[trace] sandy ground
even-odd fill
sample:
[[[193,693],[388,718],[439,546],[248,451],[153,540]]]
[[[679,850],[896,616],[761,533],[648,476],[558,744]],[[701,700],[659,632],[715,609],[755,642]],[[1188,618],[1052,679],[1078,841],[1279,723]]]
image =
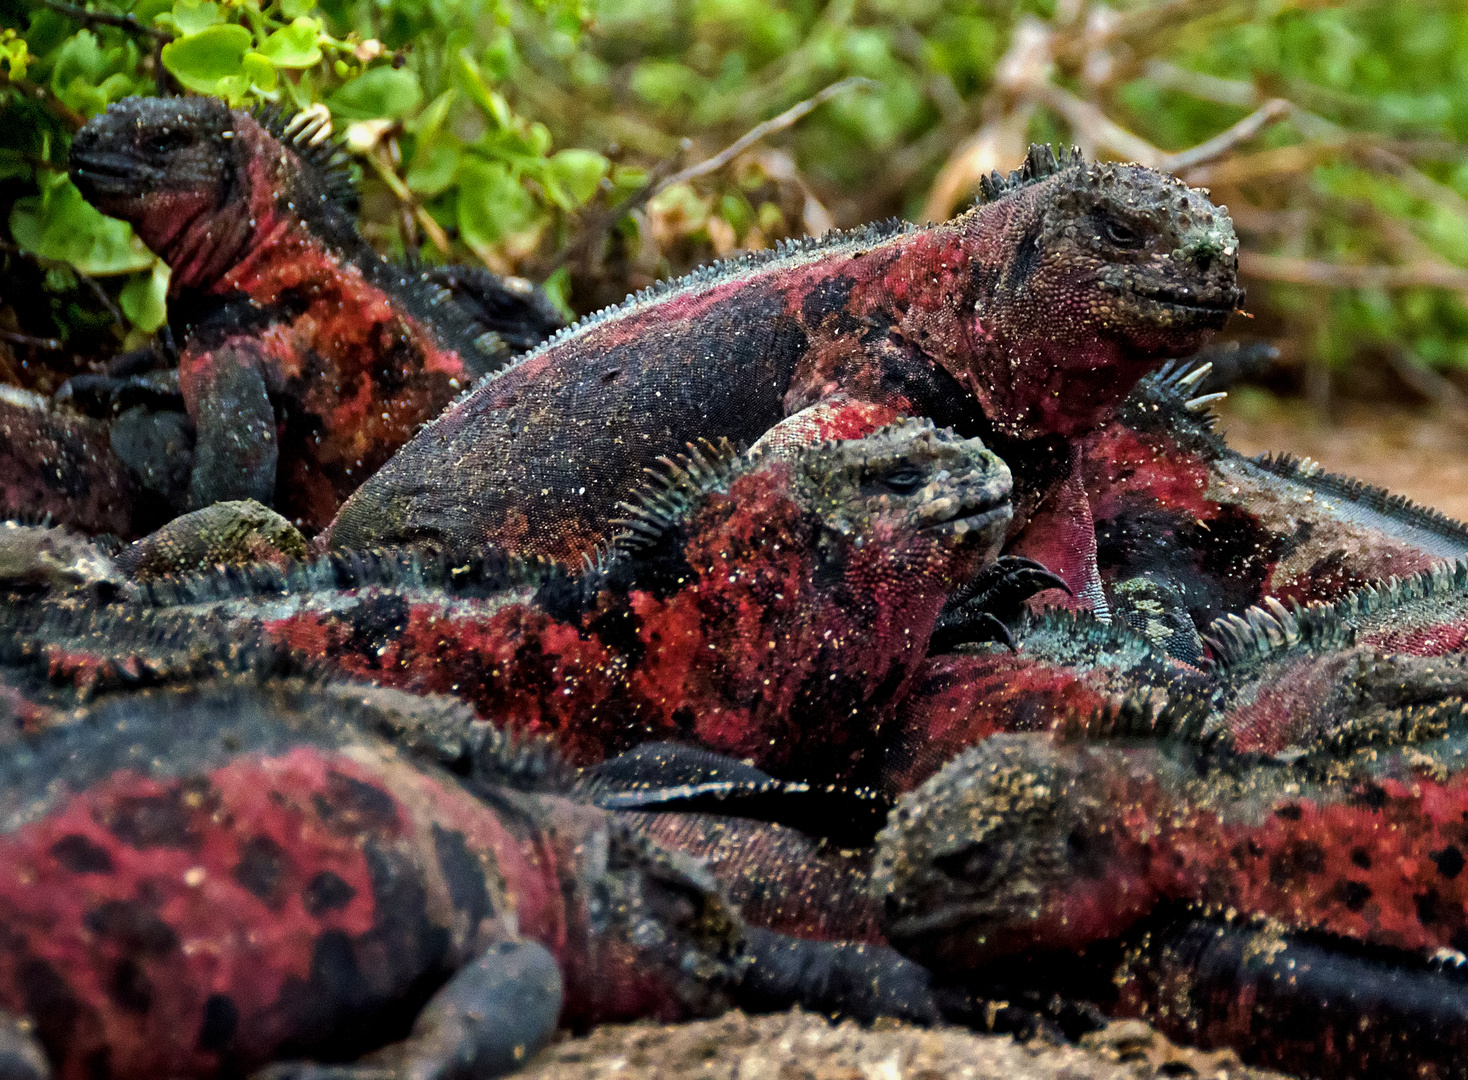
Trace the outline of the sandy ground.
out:
[[[838,1080],[1182,1080],[1283,1080],[1278,1074],[1243,1067],[1232,1053],[1204,1053],[1175,1047],[1138,1022],[1119,1022],[1087,1038],[1083,1046],[1021,1045],[1009,1037],[976,1035],[960,1028],[921,1029],[898,1024],[863,1029],[848,1021],[835,1026],[822,1018],[796,1011],[759,1017],[733,1013],[716,1020],[676,1025],[640,1024],[602,1027],[584,1038],[567,1040],[546,1050],[518,1075],[526,1080]]]

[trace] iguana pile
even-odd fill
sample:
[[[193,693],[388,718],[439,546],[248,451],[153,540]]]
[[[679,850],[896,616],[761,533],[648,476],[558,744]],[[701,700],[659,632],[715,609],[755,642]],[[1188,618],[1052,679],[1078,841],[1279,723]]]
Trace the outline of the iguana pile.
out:
[[[989,443],[1019,477],[1018,527],[1071,467],[1066,440],[1104,420],[1146,370],[1194,350],[1207,330],[1219,328],[1243,298],[1236,282],[1237,242],[1226,214],[1178,181],[1135,165],[1091,164],[1035,146],[1023,170],[988,186],[989,201],[948,223],[916,230],[896,222],[783,246],[697,271],[584,320],[484,382],[415,438],[341,509],[329,541],[340,548],[430,540],[456,546],[489,543],[573,560],[606,538],[608,520],[647,466],[695,437],[784,446],[864,434],[899,416],[923,416]]]
[[[84,126],[71,143],[71,175],[85,197],[105,213],[125,219],[172,268],[170,312],[180,341],[179,388],[197,433],[187,500],[194,508],[229,499],[255,498],[313,529],[326,524],[343,498],[474,379],[508,361],[512,349],[488,327],[497,324],[522,339],[553,328],[555,317],[532,293],[492,289],[488,276],[400,267],[381,258],[357,232],[345,162],[315,124],[230,109],[216,98],[124,99]],[[450,297],[453,291],[469,296],[472,313]]]
[[[556,734],[574,761],[595,761],[647,739],[680,739],[743,758],[798,779],[851,778],[874,768],[871,751],[927,652],[927,641],[948,598],[993,557],[1010,517],[1008,470],[980,443],[910,420],[860,440],[820,444],[788,457],[759,453],[744,459],[710,448],[669,467],[627,509],[623,535],[614,548],[580,575],[490,552],[456,560],[447,553],[337,554],[282,570],[270,564],[136,586],[156,607],[37,604],[8,613],[6,630],[25,655],[23,666],[55,680],[96,686],[119,679],[195,677],[215,659],[246,646],[280,646],[344,673],[409,690],[457,694],[494,722],[515,730]]]

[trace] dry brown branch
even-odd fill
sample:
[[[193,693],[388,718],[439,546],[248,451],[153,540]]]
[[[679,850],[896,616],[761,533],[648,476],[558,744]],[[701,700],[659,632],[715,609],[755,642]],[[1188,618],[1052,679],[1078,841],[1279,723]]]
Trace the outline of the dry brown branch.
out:
[[[49,90],[26,79],[16,79],[4,71],[0,71],[0,84],[8,84],[25,96],[30,97],[39,102],[66,125],[73,130],[78,130],[85,124],[86,118],[59,100]]]
[[[1167,171],[1183,172],[1219,158],[1233,150],[1237,145],[1254,137],[1264,128],[1275,121],[1291,114],[1295,110],[1291,103],[1283,99],[1276,98],[1267,101],[1253,112],[1216,136],[1187,150],[1169,154],[1165,157],[1163,166]]]
[[[1444,406],[1462,418],[1468,411],[1468,396],[1448,379],[1417,361],[1415,357],[1402,347],[1391,347],[1386,350],[1385,355],[1388,363],[1405,384],[1438,405]]]
[[[1291,256],[1240,251],[1240,270],[1243,275],[1275,281],[1340,288],[1381,288],[1388,289],[1425,286],[1468,291],[1468,270],[1445,264],[1373,265],[1344,264]]]
[[[46,350],[60,350],[64,345],[59,339],[38,337],[10,330],[0,329],[0,339],[15,344],[34,347]]]
[[[875,87],[873,80],[860,76],[852,76],[832,84],[813,96],[798,103],[770,120],[760,123],[716,155],[673,174],[650,187],[648,199],[676,184],[686,182],[721,169],[746,149],[767,136],[788,128],[819,106],[850,89]]]

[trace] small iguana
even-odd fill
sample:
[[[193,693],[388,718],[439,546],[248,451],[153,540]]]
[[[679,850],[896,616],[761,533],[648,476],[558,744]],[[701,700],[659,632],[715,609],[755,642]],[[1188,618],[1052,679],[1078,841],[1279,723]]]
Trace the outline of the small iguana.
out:
[[[932,1019],[924,972],[886,950],[836,948],[748,930],[698,864],[649,844],[625,816],[519,782],[518,750],[456,703],[369,687],[256,676],[106,696],[57,729],[10,744],[0,771],[0,1053],[8,1078],[236,1076],[276,1061],[263,1075],[304,1080],[407,1080],[413,1076],[488,1077],[520,1066],[559,1026],[578,1029],[603,1021],[709,1015],[731,1006],[836,1008],[868,1021],[880,1013]],[[467,777],[449,774],[437,762],[466,756]]]
[[[548,564],[521,563],[493,551],[461,558],[433,552],[339,553],[282,569],[268,564],[137,586],[160,610],[129,605],[33,607],[2,616],[24,664],[51,679],[93,686],[119,679],[190,677],[230,650],[271,643],[354,676],[410,690],[457,694],[494,722],[519,731],[554,733],[577,763],[595,761],[647,739],[679,739],[743,758],[794,779],[835,779],[873,767],[867,756],[926,653],[928,638],[949,596],[992,558],[1010,518],[1008,470],[983,445],[911,420],[863,439],[812,446],[791,457],[700,452],[662,473],[626,511],[625,534],[613,552],[575,578]]]
[[[1022,171],[986,184],[986,203],[945,224],[917,229],[896,222],[789,244],[702,269],[584,320],[481,384],[409,443],[345,505],[330,530],[330,545],[351,548],[427,540],[460,547],[487,543],[574,560],[606,538],[607,522],[648,465],[698,437],[781,447],[864,434],[902,415],[919,415],[991,443],[1021,479],[1019,524],[1071,464],[1065,441],[1104,419],[1143,373],[1170,357],[1185,355],[1239,306],[1236,237],[1225,213],[1179,181],[1138,166],[1084,163],[1077,152],[1056,157],[1037,145]]]
[[[71,177],[93,206],[127,221],[172,270],[170,312],[181,347],[178,383],[197,434],[188,498],[193,508],[228,499],[255,498],[314,530],[328,522],[343,498],[474,379],[508,361],[511,349],[472,318],[429,273],[393,265],[374,252],[356,230],[344,160],[313,124],[287,123],[277,114],[234,111],[215,98],[123,99],[77,132],[71,147]],[[471,293],[485,282],[454,279],[459,289]],[[497,317],[485,307],[480,319]]]

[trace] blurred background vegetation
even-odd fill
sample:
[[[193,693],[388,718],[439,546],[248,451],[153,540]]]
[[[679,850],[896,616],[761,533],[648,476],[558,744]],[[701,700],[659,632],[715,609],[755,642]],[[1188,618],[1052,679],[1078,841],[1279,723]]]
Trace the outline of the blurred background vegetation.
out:
[[[1375,395],[1388,385],[1461,404],[1468,364],[1468,3],[1456,2],[1240,0],[1031,0],[249,0],[0,0],[0,381],[40,389],[147,337],[165,321],[166,271],[123,225],[91,211],[65,177],[68,138],[78,125],[124,95],[193,92],[328,111],[361,173],[363,231],[384,253],[474,263],[544,282],[567,310],[586,313],[660,278],[733,251],[892,215],[937,220],[962,208],[985,172],[1017,166],[1030,140],[1079,144],[1089,155],[1135,160],[1175,171],[1229,206],[1242,239],[1253,335],[1277,340],[1283,352],[1276,384],[1327,402],[1334,389]]]

